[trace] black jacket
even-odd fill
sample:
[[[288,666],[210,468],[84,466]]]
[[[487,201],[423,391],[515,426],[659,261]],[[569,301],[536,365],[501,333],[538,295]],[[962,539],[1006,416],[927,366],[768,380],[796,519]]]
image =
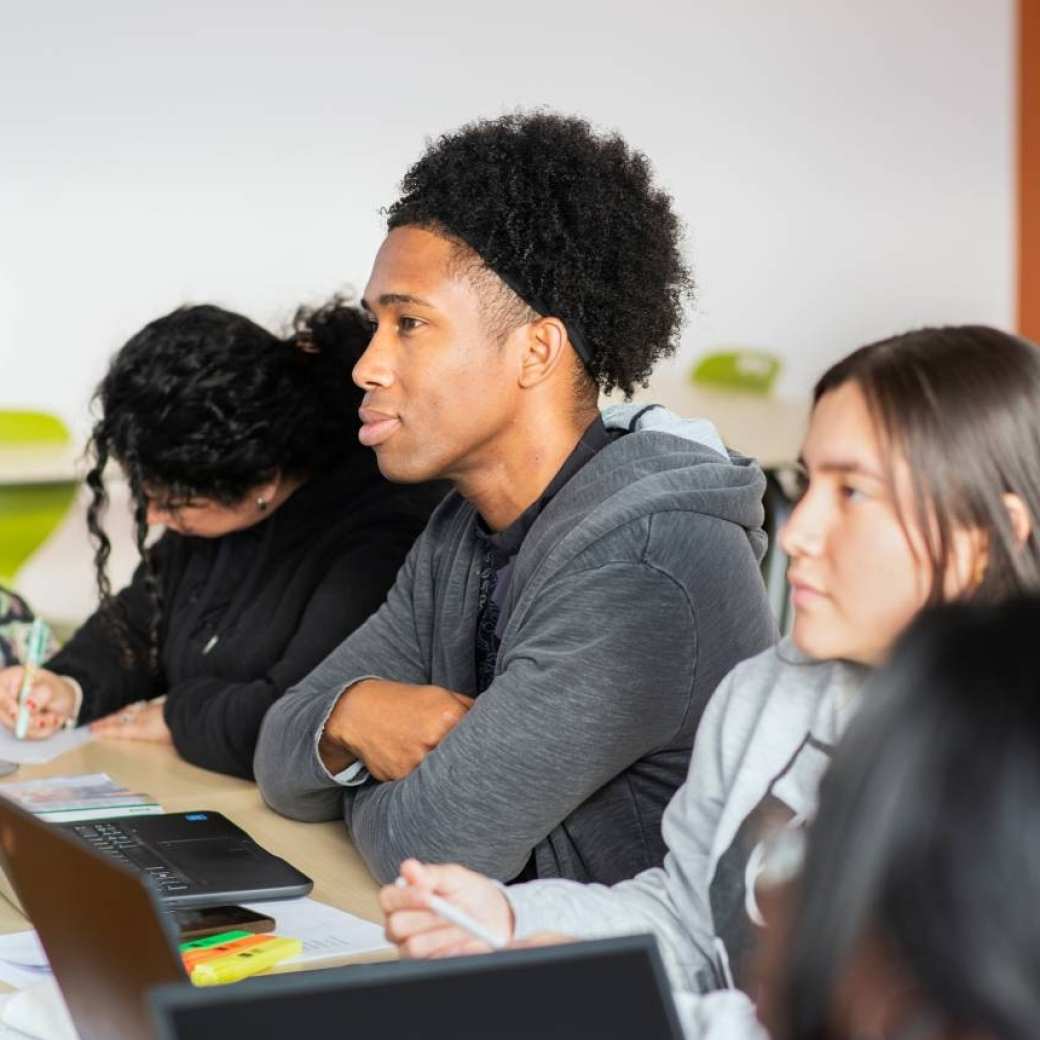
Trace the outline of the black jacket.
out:
[[[155,547],[163,601],[158,675],[147,667],[150,606],[141,566],[117,597],[126,608],[135,663],[129,669],[122,664],[118,646],[101,616],[93,614],[46,666],[53,671],[79,680],[84,692],[81,723],[104,716],[132,702],[167,694],[164,714],[178,752],[190,763],[251,779],[254,750],[262,718],[271,704],[315,667],[382,603],[402,561],[447,487],[441,484],[405,486],[390,484],[364,462],[355,462],[352,468],[307,481],[268,518],[250,528],[210,540],[166,532]]]

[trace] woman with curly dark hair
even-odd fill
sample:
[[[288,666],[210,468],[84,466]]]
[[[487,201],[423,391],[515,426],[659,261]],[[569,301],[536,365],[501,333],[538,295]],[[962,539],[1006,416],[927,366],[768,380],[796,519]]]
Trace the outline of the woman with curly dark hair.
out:
[[[44,738],[64,724],[92,722],[96,736],[172,742],[185,759],[208,768],[249,778],[259,725],[268,707],[379,606],[406,554],[444,490],[436,486],[396,487],[382,479],[369,452],[358,445],[358,392],[349,373],[371,337],[369,326],[357,309],[337,300],[316,311],[299,310],[292,334],[282,340],[241,315],[208,305],[180,308],[144,327],[117,353],[95,395],[101,411],[89,445],[95,461],[86,481],[94,493],[87,520],[96,548],[100,608],[48,662],[32,692],[30,737]],[[141,563],[129,585],[113,596],[105,568],[111,546],[101,523],[108,501],[104,470],[113,459],[122,469],[131,491]],[[11,727],[21,668],[0,671],[0,721]],[[147,538],[153,524],[166,528],[152,547]]]

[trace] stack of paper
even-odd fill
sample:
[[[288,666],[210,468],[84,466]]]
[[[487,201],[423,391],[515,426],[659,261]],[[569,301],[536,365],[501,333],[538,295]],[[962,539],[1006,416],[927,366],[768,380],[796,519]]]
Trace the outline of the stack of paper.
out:
[[[391,946],[385,938],[382,926],[370,922],[349,913],[308,898],[248,903],[247,908],[274,917],[278,934],[300,939],[303,945],[302,953],[285,964],[301,964],[382,950]]]
[[[122,816],[153,814],[162,813],[162,807],[149,795],[130,791],[115,782],[105,773],[58,777],[5,784],[0,788],[0,793],[41,818],[54,823]]]

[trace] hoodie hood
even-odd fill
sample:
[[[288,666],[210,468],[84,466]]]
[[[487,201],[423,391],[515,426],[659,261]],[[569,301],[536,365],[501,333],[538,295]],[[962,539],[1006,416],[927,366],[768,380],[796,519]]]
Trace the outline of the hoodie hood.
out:
[[[707,515],[740,526],[760,562],[768,541],[763,530],[765,477],[757,461],[727,450],[714,426],[708,420],[684,419],[657,405],[616,405],[602,412],[607,429],[628,431],[601,450],[555,496],[532,527],[517,559],[515,580],[522,585],[540,584],[595,542],[622,526],[657,513],[684,511]]]
[[[609,429],[620,429],[629,432],[647,432],[654,431],[672,434],[685,440],[710,448],[723,457],[728,457],[728,452],[714,424],[706,419],[687,419],[676,415],[661,405],[619,404],[606,407],[601,414],[604,425]]]

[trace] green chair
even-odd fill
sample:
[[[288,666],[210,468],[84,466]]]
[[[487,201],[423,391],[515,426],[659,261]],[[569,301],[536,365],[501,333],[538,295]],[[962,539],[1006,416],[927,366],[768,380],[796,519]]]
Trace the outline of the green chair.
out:
[[[61,523],[73,502],[78,486],[78,481],[59,478],[37,480],[4,474],[0,461],[0,584],[13,585],[16,574],[28,559]],[[23,451],[27,456],[38,455],[45,458],[49,448],[58,456],[71,442],[69,430],[59,418],[46,413],[22,410],[0,410],[0,455],[16,459]]]
[[[689,374],[693,383],[723,390],[730,390],[768,395],[781,368],[781,361],[774,355],[764,351],[744,349],[736,349],[711,353],[700,359]]]

